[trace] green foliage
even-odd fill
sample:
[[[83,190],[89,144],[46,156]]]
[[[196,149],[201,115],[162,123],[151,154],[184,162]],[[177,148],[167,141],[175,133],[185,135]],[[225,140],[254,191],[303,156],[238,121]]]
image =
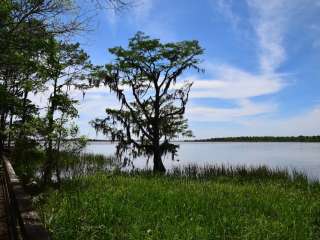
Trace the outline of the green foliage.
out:
[[[46,161],[44,167],[44,175],[43,173],[44,182],[46,183],[51,181],[52,171],[56,168],[58,179],[60,179],[59,168],[59,153],[62,147],[64,151],[69,151],[74,152],[78,148],[83,149],[85,141],[79,141],[75,140],[72,145],[67,140],[70,138],[74,138],[78,137],[78,127],[70,123],[70,121],[78,116],[78,112],[76,108],[77,101],[70,97],[69,92],[71,88],[76,88],[83,85],[87,77],[90,73],[91,65],[88,55],[79,47],[79,44],[69,44],[54,40],[50,41],[51,49],[46,58],[45,64],[41,72],[42,77],[46,79],[47,84],[51,84],[51,89],[46,117],[43,120],[44,126],[43,136],[45,140],[46,155]]]
[[[38,131],[30,131],[31,123],[35,121],[39,112],[37,106],[29,100],[29,95],[45,90],[45,86],[47,79],[42,75],[42,71],[45,67],[45,59],[52,50],[50,43],[59,35],[72,31],[72,25],[75,24],[68,21],[61,22],[56,20],[64,13],[69,10],[70,6],[69,1],[34,1],[30,0],[14,1],[3,0],[0,5],[0,91],[1,95],[0,100],[0,153],[6,141],[9,148],[12,142],[33,142],[37,137]]]
[[[100,131],[109,136],[114,140],[118,140],[117,153],[120,157],[123,152],[130,152],[133,157],[141,155],[154,156],[154,171],[165,171],[161,160],[161,156],[167,153],[176,154],[178,146],[170,141],[184,135],[186,137],[192,136],[192,132],[188,128],[187,120],[184,117],[185,110],[192,82],[183,82],[178,84],[179,77],[188,69],[193,69],[200,70],[198,66],[200,62],[198,56],[202,54],[203,50],[197,41],[185,41],[174,43],[161,43],[159,39],[152,39],[139,31],[134,37],[130,39],[127,50],[121,47],[112,48],[108,51],[116,57],[112,64],[108,64],[102,69],[97,69],[96,76],[102,78],[92,82],[95,87],[102,83],[110,88],[111,91],[115,93],[121,105],[120,109],[106,108],[107,117],[103,119],[97,119],[91,123],[97,131]]]
[[[180,169],[181,176],[177,171],[172,175],[161,176],[146,172],[137,172],[129,174],[98,174],[94,176],[84,177],[66,182],[59,191],[53,191],[47,192],[44,199],[38,203],[38,207],[45,224],[53,232],[53,239],[223,239],[318,239],[319,228],[320,188],[319,183],[310,183],[291,177],[288,173],[279,170],[273,173],[268,169],[223,169],[213,168],[209,171],[214,175],[205,174],[201,175],[201,169],[197,169],[199,177],[193,178],[190,169]],[[186,172],[190,174],[187,178]]]
[[[11,148],[13,144],[17,161],[23,159],[28,153],[42,148],[46,150],[46,160],[44,168],[45,178],[49,181],[53,169],[57,163],[58,159],[53,159],[54,155],[60,153],[60,146],[64,145],[64,151],[69,150],[73,153],[78,152],[85,146],[85,139],[78,137],[78,129],[71,121],[79,115],[76,107],[77,101],[71,98],[69,93],[70,89],[80,88],[87,89],[87,79],[90,74],[91,66],[88,55],[81,49],[79,43],[71,43],[70,38],[65,38],[78,31],[83,30],[84,18],[78,14],[79,4],[72,0],[2,0],[0,4],[0,154],[2,154],[4,147]],[[50,96],[47,100],[47,114],[43,117],[43,111],[35,103],[30,100],[30,96],[44,91],[49,92]],[[115,8],[125,6],[127,1],[111,0],[105,1]],[[78,141],[65,141],[76,137]]]

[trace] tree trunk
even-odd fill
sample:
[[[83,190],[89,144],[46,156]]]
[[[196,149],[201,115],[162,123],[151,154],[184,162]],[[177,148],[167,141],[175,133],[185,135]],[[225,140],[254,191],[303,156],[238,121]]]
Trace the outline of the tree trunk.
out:
[[[43,175],[43,181],[45,185],[51,182],[52,174],[52,170],[54,166],[53,161],[53,152],[52,141],[50,138],[48,142],[48,147],[46,151],[46,158],[43,170],[44,174]]]
[[[61,169],[60,171],[59,166],[56,165],[56,176],[58,185],[60,186],[61,182]]]
[[[54,167],[53,150],[53,143],[52,134],[54,130],[54,114],[56,106],[55,107],[55,102],[53,101],[56,95],[57,87],[57,78],[56,80],[55,78],[53,87],[54,87],[51,101],[47,116],[48,120],[47,135],[47,140],[46,159],[44,166],[44,168],[43,181],[45,185],[51,182],[52,175],[52,171]]]
[[[60,128],[59,132],[59,136],[57,140],[57,154],[55,163],[56,173],[57,181],[59,186],[60,186],[61,180],[61,170],[59,165],[60,161],[60,147],[62,135],[61,130],[61,128]],[[60,125],[60,127],[62,127],[63,123],[62,125],[62,121],[61,119]],[[63,114],[62,112],[62,117],[60,118],[63,119],[64,112]]]
[[[159,148],[159,144],[154,151],[154,162],[153,171],[156,173],[165,173],[166,171],[166,170],[162,161],[161,154]]]
[[[52,174],[52,170],[54,166],[53,151],[53,142],[51,134],[52,134],[53,130],[53,113],[52,102],[51,105],[48,116],[48,130],[47,135],[48,133],[47,140],[47,144],[46,154],[46,158],[44,166],[44,171],[43,178],[44,184],[49,184],[47,183],[51,182]]]
[[[53,130],[53,113],[54,111],[51,102],[51,105],[48,116],[48,130],[47,135],[48,133],[47,139],[47,143],[46,156],[46,160],[44,166],[44,174],[43,176],[44,184],[49,184],[47,183],[51,182],[52,174],[52,170],[54,166],[53,151],[53,142],[51,134],[52,134]]]
[[[164,166],[161,158],[160,143],[160,132],[159,128],[160,120],[159,122],[160,108],[160,87],[158,86],[157,79],[154,79],[155,94],[155,98],[154,107],[155,115],[153,121],[153,146],[154,160],[154,164],[153,171],[156,173],[165,173],[166,170]]]
[[[24,92],[22,108],[22,113],[21,122],[22,128],[20,130],[18,139],[21,140],[25,140],[26,136],[25,135],[25,127],[24,125],[26,121],[27,110],[27,106],[26,106],[27,104],[28,92],[25,88]]]

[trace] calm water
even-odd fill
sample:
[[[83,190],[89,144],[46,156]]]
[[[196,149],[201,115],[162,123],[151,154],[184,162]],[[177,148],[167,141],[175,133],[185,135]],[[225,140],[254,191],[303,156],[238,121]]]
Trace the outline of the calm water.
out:
[[[290,170],[295,169],[305,172],[311,178],[316,178],[320,179],[320,143],[179,143],[180,147],[178,155],[173,162],[170,155],[163,160],[167,170],[174,166],[182,166],[188,164],[196,164],[200,165],[213,164],[236,165],[241,165],[254,166],[265,165],[272,168],[286,168]],[[87,145],[86,152],[97,153],[107,155],[113,155],[115,152],[115,144],[100,142],[94,142]],[[134,160],[134,166],[138,168],[152,167],[151,160],[148,165],[146,159],[142,158]]]

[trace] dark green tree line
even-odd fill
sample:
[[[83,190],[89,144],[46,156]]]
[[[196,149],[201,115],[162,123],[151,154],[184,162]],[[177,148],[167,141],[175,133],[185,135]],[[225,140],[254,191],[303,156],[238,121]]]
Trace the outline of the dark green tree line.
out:
[[[205,139],[192,140],[190,141],[197,142],[320,142],[320,136],[305,136],[301,135],[299,136],[250,136],[230,137],[211,138]]]

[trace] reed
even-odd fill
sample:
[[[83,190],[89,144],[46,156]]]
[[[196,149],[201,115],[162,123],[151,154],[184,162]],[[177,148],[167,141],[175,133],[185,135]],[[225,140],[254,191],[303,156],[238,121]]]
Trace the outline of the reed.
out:
[[[211,166],[199,167],[192,164],[183,168],[176,168],[165,175],[155,175],[149,170],[117,171],[105,173],[99,173],[89,176],[82,176],[64,182],[59,190],[50,190],[39,198],[36,204],[44,222],[52,233],[54,239],[319,239],[320,227],[320,186],[318,182],[308,180],[306,176],[296,171],[291,172],[279,169],[270,169],[264,166],[255,168],[251,167]]]

